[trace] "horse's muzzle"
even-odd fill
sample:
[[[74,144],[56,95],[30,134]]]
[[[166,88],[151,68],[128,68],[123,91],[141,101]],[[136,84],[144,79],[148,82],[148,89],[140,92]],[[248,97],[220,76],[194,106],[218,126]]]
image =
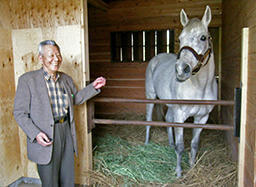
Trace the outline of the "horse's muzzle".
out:
[[[176,77],[177,81],[182,82],[188,79],[189,77],[190,79],[191,73],[191,67],[190,65],[185,63],[180,63],[182,64],[177,64],[175,65]]]

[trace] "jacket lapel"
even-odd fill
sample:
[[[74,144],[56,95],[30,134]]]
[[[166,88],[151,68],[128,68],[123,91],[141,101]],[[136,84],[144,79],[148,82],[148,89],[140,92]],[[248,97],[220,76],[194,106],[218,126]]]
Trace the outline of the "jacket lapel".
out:
[[[38,80],[39,81],[38,88],[40,91],[41,94],[42,92],[41,96],[43,101],[45,101],[44,103],[46,108],[48,108],[49,114],[53,120],[53,115],[50,101],[48,92],[48,88],[47,88],[43,72],[43,68],[42,68],[38,71],[41,72],[37,75],[39,75]]]
[[[61,73],[60,75],[60,79],[59,77],[60,82],[68,96],[69,111],[70,119],[71,123],[73,120],[73,109],[72,94],[70,90],[69,88],[68,90],[68,86],[65,80],[62,75]]]

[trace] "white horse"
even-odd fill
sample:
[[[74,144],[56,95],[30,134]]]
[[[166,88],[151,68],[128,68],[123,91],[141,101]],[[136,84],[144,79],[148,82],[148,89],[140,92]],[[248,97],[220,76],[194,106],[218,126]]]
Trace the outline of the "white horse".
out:
[[[179,37],[180,43],[180,49],[178,55],[172,54],[160,54],[151,59],[146,70],[146,80],[145,84],[146,90],[146,97],[149,99],[178,99],[201,100],[217,100],[217,83],[214,75],[215,69],[213,50],[213,48],[208,30],[208,26],[211,20],[211,9],[207,6],[202,19],[194,18],[189,20],[183,8],[180,13],[180,19],[183,29]],[[209,114],[212,110],[214,106],[212,105],[187,105],[167,104],[168,108],[164,119],[168,122],[174,122],[183,123],[187,118],[192,117],[194,118],[194,123],[206,124]],[[184,150],[183,128],[179,127],[174,127],[175,141],[175,150],[177,157],[177,164],[176,169],[177,177],[180,177],[182,173],[181,162],[181,157]],[[193,137],[191,143],[191,152],[190,165],[192,166],[195,162],[200,135],[202,128],[193,128]],[[152,115],[154,104],[147,104],[146,113],[146,121],[152,121]],[[174,146],[172,127],[167,128],[170,146]],[[149,138],[150,126],[146,126],[146,139],[145,144],[148,144]]]

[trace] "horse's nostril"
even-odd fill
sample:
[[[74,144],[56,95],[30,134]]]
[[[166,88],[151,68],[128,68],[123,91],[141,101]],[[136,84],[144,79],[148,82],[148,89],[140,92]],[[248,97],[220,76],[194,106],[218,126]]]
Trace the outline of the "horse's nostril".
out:
[[[176,63],[175,65],[175,72],[178,73],[177,67],[178,68]]]
[[[189,65],[186,65],[184,69],[184,73],[189,73],[190,72],[190,68]]]

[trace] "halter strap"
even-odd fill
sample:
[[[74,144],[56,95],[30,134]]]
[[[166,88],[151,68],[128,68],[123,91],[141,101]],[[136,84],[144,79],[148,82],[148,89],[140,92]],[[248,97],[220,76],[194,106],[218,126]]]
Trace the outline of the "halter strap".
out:
[[[208,63],[211,56],[211,53],[212,51],[210,37],[209,38],[209,45],[210,45],[207,51],[202,55],[203,54],[198,54],[194,49],[188,46],[185,46],[180,49],[178,53],[177,58],[178,60],[180,57],[180,55],[183,49],[184,51],[185,49],[190,51],[194,56],[197,60],[198,62],[196,66],[192,69],[192,75],[194,75],[199,71],[201,67],[206,65]],[[207,61],[203,64],[203,63],[205,60],[208,55]]]

